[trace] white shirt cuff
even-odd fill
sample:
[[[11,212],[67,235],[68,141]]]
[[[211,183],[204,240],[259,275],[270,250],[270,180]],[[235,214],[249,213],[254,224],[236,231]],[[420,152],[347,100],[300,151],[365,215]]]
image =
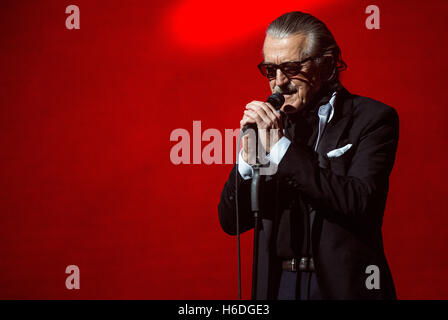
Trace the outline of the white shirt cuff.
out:
[[[287,137],[283,136],[273,147],[270,151],[271,151],[266,157],[272,162],[278,165],[287,151],[291,143],[291,142]]]
[[[253,175],[253,170],[251,166],[246,162],[244,160],[242,156],[242,149],[239,154],[238,163],[238,171],[242,178],[245,180],[251,179]]]
[[[278,166],[278,165],[286,153],[291,143],[289,139],[283,136],[274,146],[271,151],[266,157],[268,160]],[[253,170],[251,166],[246,162],[244,160],[242,156],[242,149],[239,154],[238,163],[238,171],[242,178],[245,180],[251,179],[253,175]]]

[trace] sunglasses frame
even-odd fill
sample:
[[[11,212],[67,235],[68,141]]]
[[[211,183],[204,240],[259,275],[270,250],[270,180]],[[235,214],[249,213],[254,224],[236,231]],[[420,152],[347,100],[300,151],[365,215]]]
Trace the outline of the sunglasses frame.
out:
[[[289,78],[295,76],[299,74],[303,68],[303,64],[308,61],[313,60],[319,57],[320,56],[312,56],[304,59],[300,61],[290,61],[279,64],[268,63],[262,62],[259,64],[257,66],[263,76],[269,78],[267,79],[272,79],[276,78],[277,70],[277,68],[281,70],[283,74]],[[264,72],[266,66],[273,67],[275,67],[275,76],[270,77],[268,72]],[[285,70],[286,65],[291,65],[291,64],[296,66],[296,70],[292,72],[292,73]],[[298,70],[297,72],[295,71]]]

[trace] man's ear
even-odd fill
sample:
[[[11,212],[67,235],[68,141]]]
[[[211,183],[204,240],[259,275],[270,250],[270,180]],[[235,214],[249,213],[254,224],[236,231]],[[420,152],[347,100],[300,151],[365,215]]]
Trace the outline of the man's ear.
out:
[[[328,54],[321,57],[320,66],[321,78],[324,82],[332,81],[336,73],[336,61],[334,57],[332,55]]]

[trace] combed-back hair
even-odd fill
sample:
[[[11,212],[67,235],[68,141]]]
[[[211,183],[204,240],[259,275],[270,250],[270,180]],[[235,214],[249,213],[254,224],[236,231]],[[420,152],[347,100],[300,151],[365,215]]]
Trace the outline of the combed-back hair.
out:
[[[272,37],[281,39],[292,35],[303,34],[306,38],[306,48],[302,53],[301,59],[314,56],[316,57],[315,62],[319,65],[325,64],[326,70],[324,78],[322,79],[325,84],[332,88],[336,88],[340,85],[339,78],[340,72],[346,70],[347,64],[342,60],[341,50],[337,44],[332,34],[323,22],[310,14],[297,11],[293,11],[282,15],[270,23],[267,29],[266,34]]]

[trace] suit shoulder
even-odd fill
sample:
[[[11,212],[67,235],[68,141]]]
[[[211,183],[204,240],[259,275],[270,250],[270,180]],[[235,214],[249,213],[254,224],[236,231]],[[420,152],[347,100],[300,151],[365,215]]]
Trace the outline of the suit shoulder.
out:
[[[357,95],[352,95],[353,99],[353,114],[355,118],[361,119],[369,123],[374,123],[378,121],[382,122],[387,121],[398,122],[398,116],[397,112],[394,108],[379,101],[371,98]]]

